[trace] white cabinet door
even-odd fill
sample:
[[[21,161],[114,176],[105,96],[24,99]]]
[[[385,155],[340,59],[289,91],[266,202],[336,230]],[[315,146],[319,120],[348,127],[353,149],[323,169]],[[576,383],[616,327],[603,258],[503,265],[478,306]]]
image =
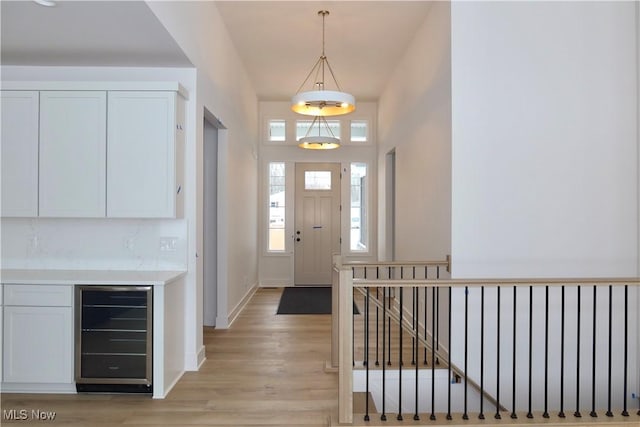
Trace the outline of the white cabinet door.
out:
[[[4,306],[3,383],[73,383],[73,324],[72,307],[40,307]]]
[[[39,216],[60,217],[105,217],[106,207],[106,91],[42,91],[40,95],[40,153]]]
[[[6,217],[35,217],[38,213],[38,131],[39,95],[37,91],[2,91],[0,95],[1,101],[1,216]]]
[[[117,91],[108,93],[107,189],[107,217],[176,217],[176,194],[180,185],[176,179],[176,133],[179,125],[176,120],[177,92],[154,92]]]

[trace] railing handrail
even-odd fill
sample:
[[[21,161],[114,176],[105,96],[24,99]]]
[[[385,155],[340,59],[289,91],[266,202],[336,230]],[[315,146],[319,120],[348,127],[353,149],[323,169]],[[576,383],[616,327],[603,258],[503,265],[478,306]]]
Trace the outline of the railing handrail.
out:
[[[448,260],[432,260],[430,261],[397,261],[379,262],[357,261],[351,261],[342,263],[342,266],[347,267],[368,267],[372,268],[377,267],[386,267],[390,266],[394,267],[400,266],[404,266],[408,267],[413,266],[435,266],[433,265],[448,266]]]
[[[470,286],[569,286],[592,285],[640,285],[640,277],[629,277],[627,278],[515,278],[493,279],[363,279],[353,278],[353,285],[360,287],[412,287],[416,286],[433,287],[453,287],[451,288]]]

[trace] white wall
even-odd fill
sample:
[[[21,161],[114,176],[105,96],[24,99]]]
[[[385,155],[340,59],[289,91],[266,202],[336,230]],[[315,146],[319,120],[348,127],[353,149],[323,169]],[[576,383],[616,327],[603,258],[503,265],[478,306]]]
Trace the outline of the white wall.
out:
[[[379,100],[378,113],[379,138],[378,157],[378,211],[380,218],[386,218],[387,199],[391,196],[386,185],[387,166],[386,157],[390,151],[395,150],[395,242],[387,242],[387,227],[391,226],[391,221],[379,221],[378,231],[379,245],[378,259],[390,260],[393,245],[396,260],[444,260],[447,254],[451,254],[451,83],[450,2],[434,2],[426,18],[392,74]],[[449,323],[446,311],[441,309],[438,322],[442,332],[446,331]],[[442,308],[447,306],[449,300],[447,292],[439,292],[438,301]],[[410,311],[412,300],[408,294],[404,301],[405,308]],[[448,349],[448,339],[442,335],[440,345]],[[447,272],[441,271],[440,278],[447,278]],[[420,305],[424,304],[424,296],[420,294]],[[428,304],[431,308],[431,301],[429,292]]]
[[[203,267],[201,255],[203,250],[203,116],[205,107],[224,124],[227,129],[219,132],[218,242],[218,316],[215,323],[218,328],[227,327],[243,298],[257,285],[257,127],[257,99],[241,60],[237,54],[214,2],[151,2],[147,4],[197,69],[196,115],[197,135],[187,154],[188,186],[196,191],[186,193],[187,215],[193,226],[189,230],[190,246],[186,304],[193,309],[193,317],[186,322],[188,347],[194,352],[187,361],[188,368],[194,369],[203,361],[202,328]]]
[[[450,6],[448,2],[434,2],[426,19],[400,61],[383,92],[379,102],[379,148],[378,153],[379,181],[379,215],[383,218],[387,195],[385,188],[385,155],[395,148],[396,156],[396,219],[395,236],[396,260],[407,260],[444,259],[451,249],[451,85]],[[379,227],[380,247],[380,259],[387,259],[385,248],[389,243],[383,240],[386,233],[385,225],[382,220]]]
[[[637,88],[635,6],[632,2],[453,2],[452,8],[452,98],[453,157],[452,244],[453,272],[455,277],[632,276],[638,273],[638,189]]]
[[[452,239],[453,274],[456,278],[483,277],[626,277],[638,275],[638,188],[638,89],[636,4],[627,2],[456,2],[452,3],[452,126],[453,130]],[[518,408],[526,408],[528,349],[528,289],[519,289],[516,328]],[[591,388],[590,378],[593,311],[593,287],[582,287],[583,314],[581,332],[581,411],[587,411]],[[569,288],[566,295],[567,337],[566,405],[575,405],[575,390],[577,293]],[[606,387],[608,297],[605,289],[598,290],[597,336],[598,385]],[[551,396],[557,395],[559,371],[559,288],[551,289],[550,342]],[[513,289],[503,289],[501,345],[501,368],[511,372]],[[639,387],[637,318],[638,289],[630,289],[630,393]],[[487,297],[487,360],[496,360],[496,290],[489,290]],[[534,349],[544,348],[544,290],[534,292]],[[453,312],[454,336],[451,349],[454,363],[462,368],[464,312],[460,309]],[[615,390],[621,389],[621,326],[614,329],[613,379]],[[541,408],[543,358],[534,355],[534,408]],[[475,352],[479,346],[479,309],[470,309],[470,349]],[[613,302],[614,322],[620,322],[623,305],[619,292]],[[488,389],[494,390],[496,365],[487,362]],[[479,358],[471,356],[470,375],[478,382]],[[508,379],[502,386],[504,403],[511,405],[511,385]],[[455,291],[453,307],[464,307],[464,291]],[[479,300],[479,290],[473,289],[468,296],[474,305]],[[596,406],[602,407],[604,397],[599,393]]]

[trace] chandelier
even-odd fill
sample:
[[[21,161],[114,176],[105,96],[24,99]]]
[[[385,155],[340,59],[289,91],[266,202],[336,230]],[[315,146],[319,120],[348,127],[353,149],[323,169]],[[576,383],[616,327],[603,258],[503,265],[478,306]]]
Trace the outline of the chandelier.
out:
[[[291,108],[294,112],[305,115],[318,116],[333,116],[346,114],[355,110],[355,98],[350,93],[342,92],[325,53],[325,17],[330,12],[326,10],[319,10],[318,15],[322,16],[322,53],[292,99],[292,104]],[[325,70],[328,70],[337,90],[325,90]],[[312,76],[314,76],[313,90],[301,92]]]
[[[311,124],[304,137],[300,138],[298,146],[305,149],[317,149],[322,150],[338,148],[340,145],[340,141],[332,132],[325,118],[321,116],[316,116]],[[311,134],[316,124],[317,124],[317,135],[313,135]],[[322,124],[326,130],[323,136],[322,132]]]

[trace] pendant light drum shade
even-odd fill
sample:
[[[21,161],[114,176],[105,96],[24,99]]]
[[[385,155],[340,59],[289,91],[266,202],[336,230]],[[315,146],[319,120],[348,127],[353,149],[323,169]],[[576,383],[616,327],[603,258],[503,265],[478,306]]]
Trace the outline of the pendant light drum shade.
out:
[[[325,54],[325,25],[324,21],[325,17],[329,12],[325,10],[320,10],[317,15],[322,16],[322,53],[292,99],[291,109],[295,112],[304,115],[317,116],[333,116],[347,114],[355,110],[355,98],[350,94],[342,91]],[[328,70],[337,90],[325,90],[325,70]],[[313,85],[313,90],[301,92],[306,83],[310,81],[311,76],[314,76]]]
[[[292,97],[292,110],[297,113],[305,115],[318,116],[331,116],[347,114],[355,110],[355,98],[348,93],[337,91],[320,90],[316,91],[301,92]]]
[[[311,137],[304,137],[299,140],[298,147],[306,149],[317,149],[322,150],[339,148],[340,144],[338,139],[334,137],[320,136],[315,136]]]

